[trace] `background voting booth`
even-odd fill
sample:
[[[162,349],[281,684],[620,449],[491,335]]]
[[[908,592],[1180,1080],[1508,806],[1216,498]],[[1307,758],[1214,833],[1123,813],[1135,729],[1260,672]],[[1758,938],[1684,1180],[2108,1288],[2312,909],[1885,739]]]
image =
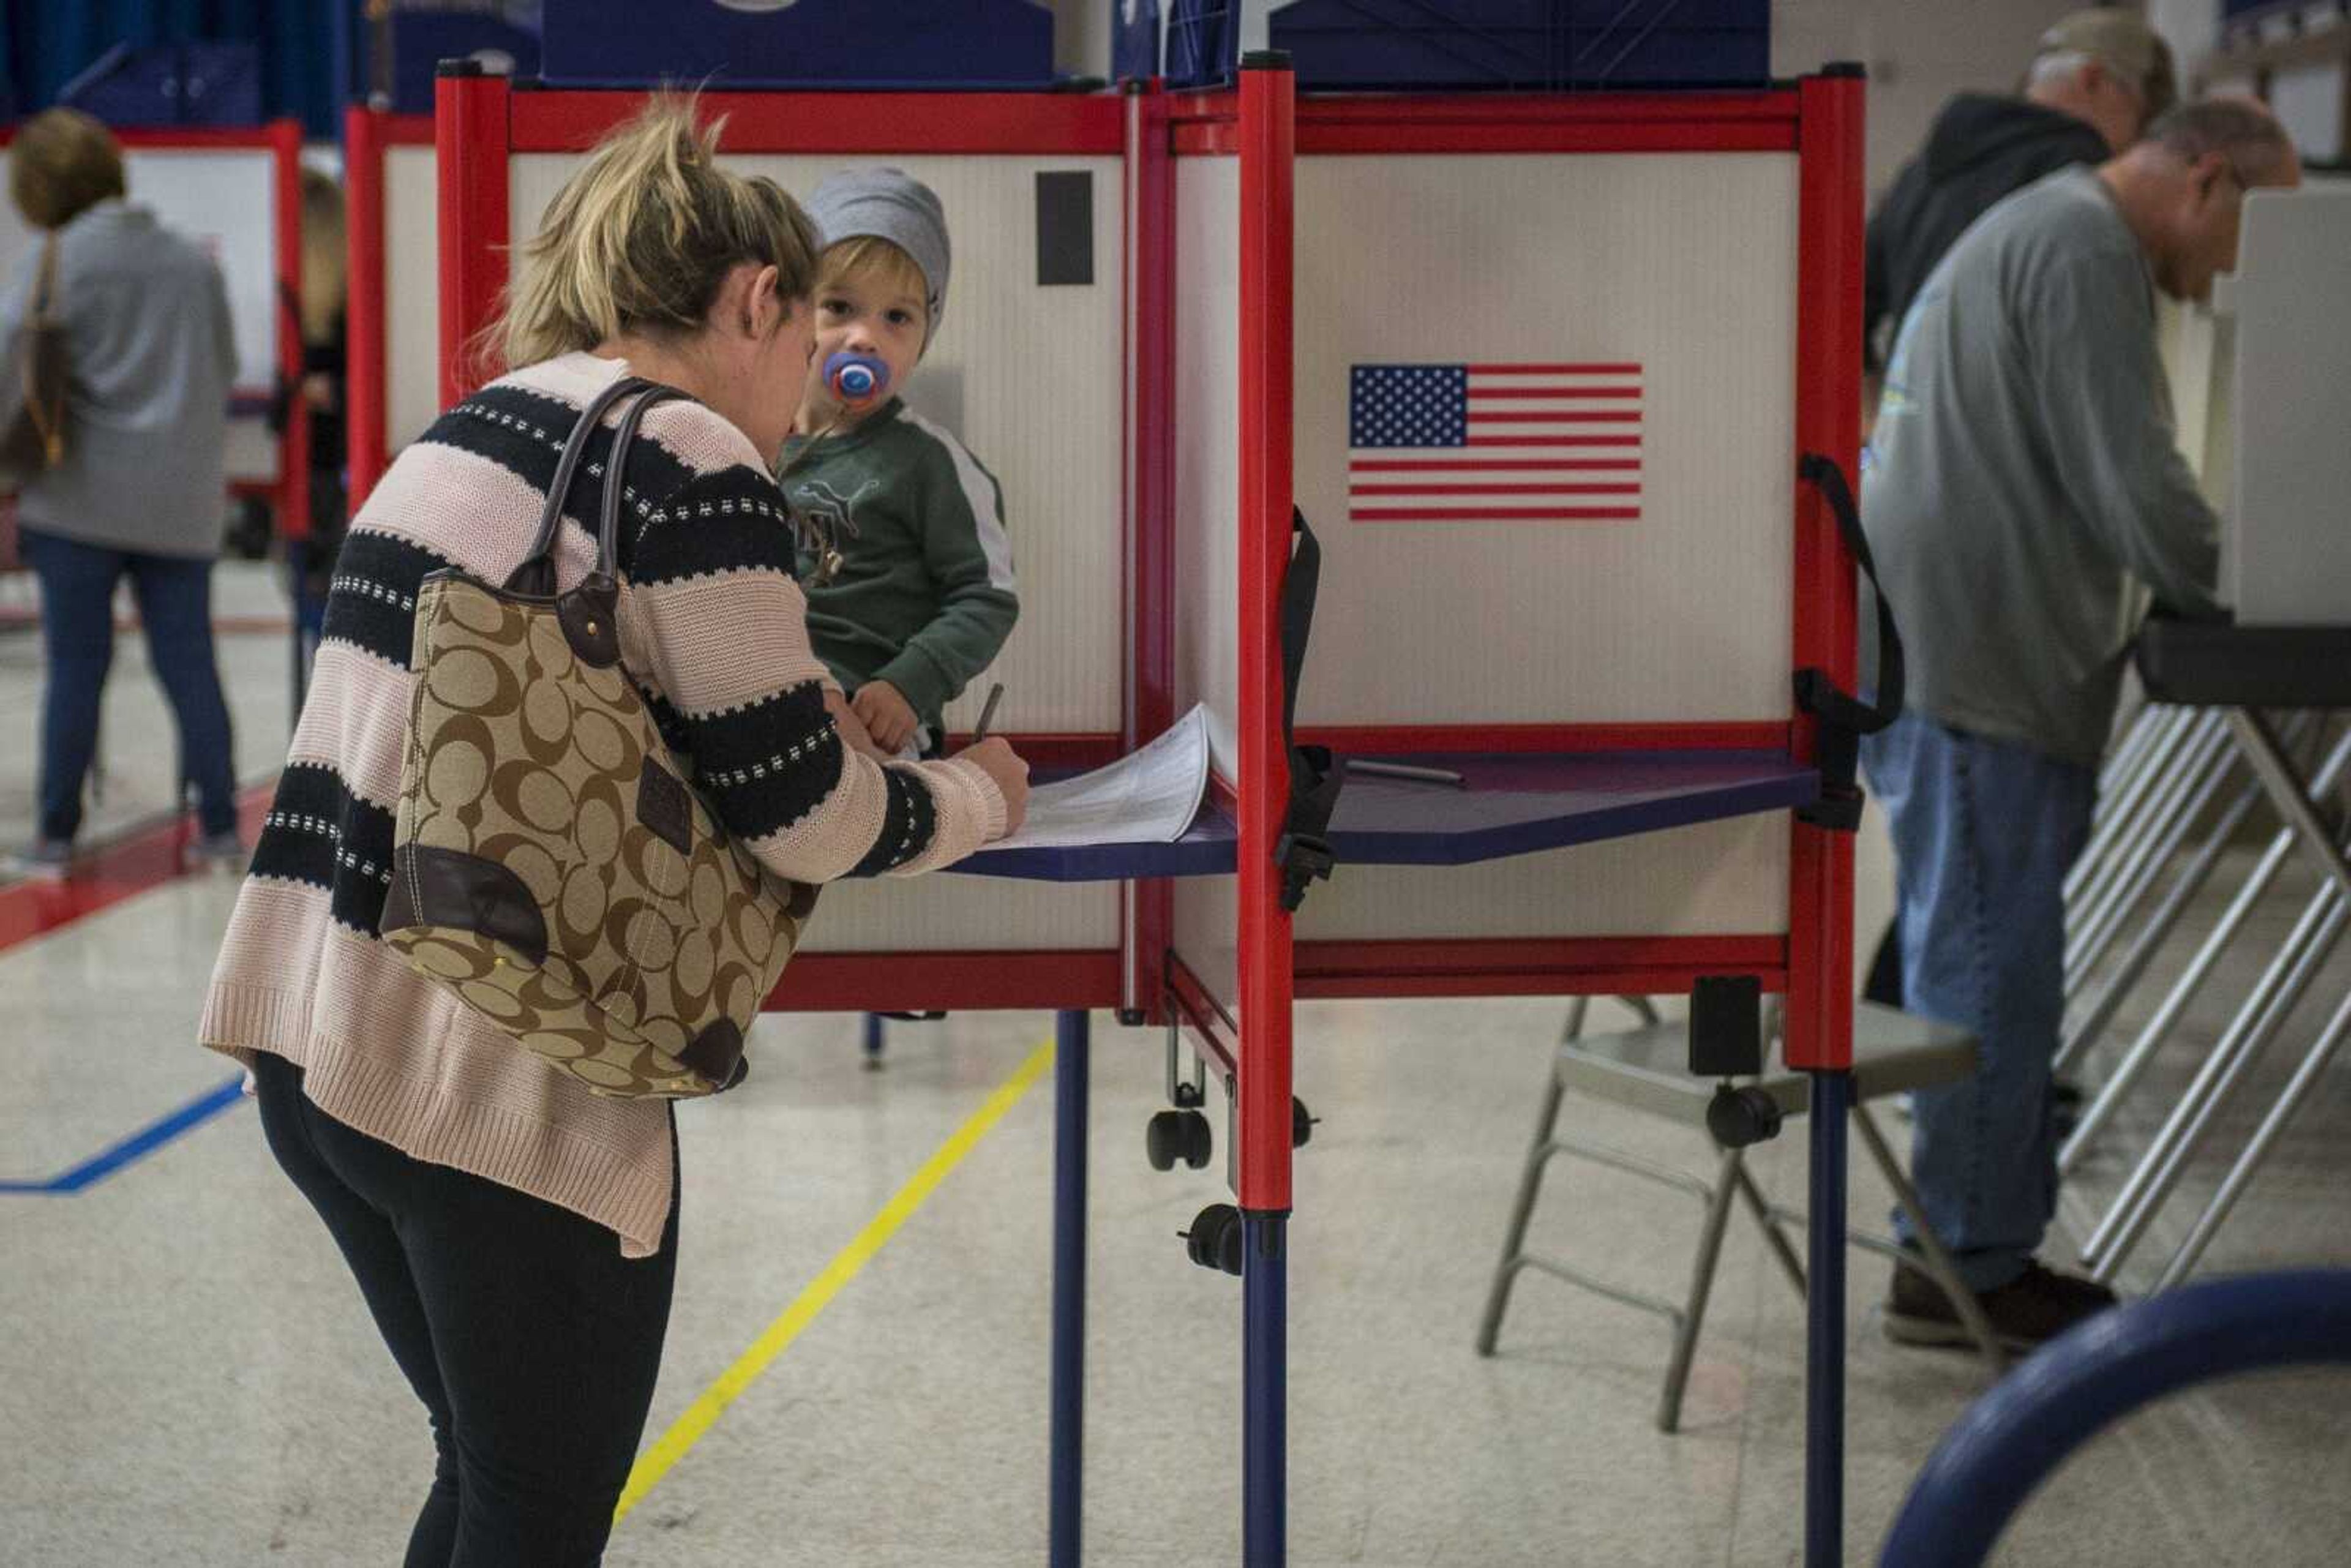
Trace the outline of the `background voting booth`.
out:
[[[1045,774],[1129,754],[1201,706],[1213,765],[1204,809],[1177,841],[988,854],[917,884],[835,886],[772,1005],[786,1009],[1054,1008],[1059,1013],[1051,1527],[1053,1562],[1079,1560],[1088,1009],[1167,1026],[1171,1097],[1199,1107],[1186,1060],[1196,1054],[1230,1096],[1218,1137],[1237,1207],[1204,1213],[1186,1245],[1195,1260],[1242,1275],[1244,1541],[1250,1563],[1282,1560],[1293,998],[1666,993],[1734,976],[1785,996],[1787,1064],[1813,1074],[1808,1560],[1837,1561],[1841,1489],[1844,1103],[1851,1051],[1850,836],[1808,821],[1822,794],[1818,727],[1791,695],[1797,670],[1855,681],[1854,568],[1826,495],[1797,474],[1808,453],[1853,473],[1857,440],[1863,83],[1837,73],[1769,90],[1673,95],[1300,100],[1276,56],[1224,92],[923,95],[707,93],[732,162],[803,193],[835,167],[887,160],[939,190],[956,244],[956,302],[908,396],[960,434],[1002,481],[1024,612],[998,664],[948,716],[962,730],[991,678],[1007,687],[998,728]],[[638,93],[518,89],[496,77],[444,75],[436,114],[443,399],[471,384],[459,350],[494,312],[508,256],[594,139],[637,110]],[[1299,742],[1460,773],[1462,786],[1353,777],[1324,834],[1338,864],[1292,917],[1282,899],[1290,791],[1282,629],[1295,505],[1321,541],[1320,602],[1294,694]],[[1159,1237],[1123,1266],[1167,1269],[1169,1288],[1214,1291]],[[418,267],[407,227],[385,246],[385,315]],[[382,180],[384,212],[422,189],[415,170]]]
[[[272,433],[268,419],[277,390],[300,381],[302,350],[295,305],[300,284],[299,185],[300,126],[289,120],[251,129],[120,130],[115,133],[123,149],[129,200],[152,209],[161,224],[206,247],[222,268],[239,352],[228,434],[227,470],[233,488],[270,501],[285,537],[301,538],[308,531],[307,416],[300,400],[292,400],[285,435]],[[9,274],[40,241],[9,202],[0,201],[0,268]]]
[[[440,411],[437,207],[433,116],[399,114],[356,105],[345,110],[344,142],[348,292],[346,311],[349,494],[355,514],[394,454],[425,429]]]
[[[2121,1135],[2116,1120],[2188,1009],[2297,856],[2320,877],[2288,935],[2183,1093],[2134,1158],[2130,1176],[2085,1242],[2084,1260],[2104,1280],[2118,1275],[2254,1064],[2282,1036],[2351,918],[2351,877],[2330,796],[2339,791],[2351,752],[2333,710],[2351,708],[2351,463],[2342,433],[2351,422],[2351,183],[2318,176],[2300,192],[2256,192],[2247,197],[2237,270],[2217,280],[2211,305],[2174,313],[2168,346],[2184,447],[2221,520],[2221,596],[2235,612],[2227,624],[2151,622],[2135,652],[2148,704],[2126,730],[2105,770],[2098,828],[2068,887],[2068,1023],[2058,1065],[2087,1072],[2096,1091],[2059,1157],[2067,1171]],[[2164,1287],[2186,1281],[2351,1028],[2351,1002],[2331,1009],[2305,1043],[2304,1057],[2157,1278]],[[2146,1024],[2103,1051],[2116,1018],[2256,812],[2276,823],[2258,859]]]

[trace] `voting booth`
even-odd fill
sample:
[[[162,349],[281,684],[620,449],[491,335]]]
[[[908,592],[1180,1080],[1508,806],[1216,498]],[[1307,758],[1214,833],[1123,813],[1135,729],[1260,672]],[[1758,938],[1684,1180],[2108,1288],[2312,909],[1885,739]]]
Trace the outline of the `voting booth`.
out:
[[[119,129],[129,200],[152,210],[161,225],[204,247],[218,263],[226,287],[238,358],[231,397],[226,467],[233,490],[269,500],[284,536],[299,539],[308,533],[307,416],[299,399],[291,400],[283,434],[272,432],[269,416],[279,389],[300,381],[302,355],[297,308],[300,279],[299,179],[300,126],[286,120],[248,129],[188,127],[165,130]],[[0,268],[11,272],[40,241],[10,204],[0,200]]]
[[[1246,1366],[1243,1542],[1252,1564],[1281,1556],[1295,998],[1668,993],[1727,977],[1785,996],[1787,1064],[1814,1073],[1813,1503],[1833,1555],[1841,1406],[1844,1092],[1851,1052],[1850,746],[1798,705],[1799,675],[1850,692],[1855,681],[1855,569],[1834,506],[1859,444],[1862,80],[1836,72],[1764,90],[1613,96],[1300,99],[1280,57],[1255,57],[1234,89],[1186,95],[705,93],[729,164],[803,193],[837,167],[887,161],[940,193],[957,251],[953,304],[908,401],[956,431],[1002,483],[1023,612],[998,664],[947,716],[962,731],[991,680],[1007,689],[997,727],[1045,775],[1127,756],[1201,708],[1213,770],[1202,811],[1176,841],[982,854],[919,883],[834,885],[772,1005],[784,1009],[1050,1008],[1058,1010],[1052,1560],[1078,1561],[1088,1009],[1162,1024],[1210,1070],[1236,1206],[1228,1235],[1192,1237],[1193,1260],[1240,1273]],[[637,92],[538,89],[455,73],[441,80],[436,143],[443,401],[496,372],[472,351],[519,246],[591,143],[642,106]],[[1343,781],[1327,825],[1292,817],[1292,741],[1337,752]],[[1320,591],[1300,665],[1298,577],[1310,559],[1294,512],[1320,546]],[[1347,758],[1430,768],[1453,783],[1343,773]]]
[[[2248,193],[2236,270],[2217,279],[2209,304],[2172,310],[2168,351],[2183,445],[2221,523],[2220,591],[2230,619],[2191,623],[2157,616],[2141,632],[2133,655],[2149,703],[2118,741],[2104,773],[2097,828],[2068,882],[2067,1026],[2057,1065],[2086,1064],[2111,1035],[2116,1051],[2057,1159],[2063,1171],[2134,1141],[2127,1177],[2087,1234],[2081,1258],[2099,1279],[2113,1280],[2151,1233],[2193,1155],[2234,1134],[2221,1113],[2248,1089],[2253,1066],[2293,1035],[2288,1021],[2351,923],[2351,866],[2324,804],[2351,766],[2351,740],[2334,721],[2351,701],[2351,559],[2344,523],[2351,462],[2341,436],[2351,399],[2342,368],[2351,352],[2351,188],[2319,176],[2302,190]],[[2147,1071],[2191,1005],[2221,1002],[2218,961],[2264,906],[2300,898],[2298,916],[2161,1120],[2142,1142],[2120,1112],[2145,1091]],[[2158,1273],[2159,1288],[2185,1281],[2351,1030],[2347,1006],[2307,1040],[2300,1064]],[[2212,879],[2225,852],[2268,821],[2266,845],[2147,1018],[2124,1030],[2125,1004],[2146,988],[2156,956]],[[2289,866],[2316,873],[2314,894],[2286,879]]]
[[[438,209],[433,119],[352,105],[344,115],[344,146],[349,287],[346,309],[349,490],[355,513],[396,453],[423,431],[440,413],[437,225]]]

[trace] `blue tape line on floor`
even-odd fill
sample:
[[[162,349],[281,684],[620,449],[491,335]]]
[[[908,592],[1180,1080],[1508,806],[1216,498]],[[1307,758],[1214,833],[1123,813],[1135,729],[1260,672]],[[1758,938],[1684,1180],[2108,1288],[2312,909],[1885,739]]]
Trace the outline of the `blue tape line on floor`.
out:
[[[123,1167],[144,1157],[238,1103],[242,1096],[242,1075],[228,1080],[193,1101],[58,1176],[45,1181],[0,1180],[0,1194],[41,1195],[70,1195],[85,1189]]]

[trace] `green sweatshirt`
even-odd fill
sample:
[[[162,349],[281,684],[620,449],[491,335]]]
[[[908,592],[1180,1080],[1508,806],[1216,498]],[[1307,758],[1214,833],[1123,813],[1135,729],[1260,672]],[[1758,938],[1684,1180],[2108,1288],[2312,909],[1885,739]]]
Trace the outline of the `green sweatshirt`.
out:
[[[822,546],[804,525],[798,559],[814,649],[849,693],[871,680],[886,680],[901,693],[935,738],[943,733],[940,710],[996,658],[1019,617],[1017,588],[998,483],[948,432],[893,399],[848,434],[819,439],[803,466],[789,468],[812,444],[795,435],[784,446],[784,493],[793,511],[839,550],[842,561],[831,581],[819,582]]]

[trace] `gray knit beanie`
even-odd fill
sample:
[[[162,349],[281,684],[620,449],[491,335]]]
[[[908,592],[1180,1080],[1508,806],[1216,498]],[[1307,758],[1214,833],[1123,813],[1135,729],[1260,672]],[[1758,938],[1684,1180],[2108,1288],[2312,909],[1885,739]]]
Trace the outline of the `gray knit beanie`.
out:
[[[925,346],[935,333],[944,312],[950,270],[950,246],[943,206],[933,191],[897,168],[876,167],[838,172],[820,182],[806,204],[806,211],[820,231],[825,247],[859,236],[876,236],[893,244],[912,258],[925,278],[929,319]]]

